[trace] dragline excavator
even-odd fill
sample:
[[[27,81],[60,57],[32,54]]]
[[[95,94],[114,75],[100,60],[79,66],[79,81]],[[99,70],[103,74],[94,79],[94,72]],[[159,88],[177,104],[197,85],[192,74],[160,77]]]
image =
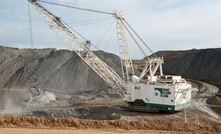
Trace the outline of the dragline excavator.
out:
[[[192,87],[187,81],[180,76],[163,75],[162,65],[164,61],[162,57],[158,57],[154,55],[150,57],[145,60],[146,64],[143,70],[139,76],[135,75],[132,60],[128,58],[129,56],[128,47],[127,32],[131,36],[140,49],[142,53],[145,53],[136,39],[138,39],[148,50],[152,52],[152,51],[126,20],[119,11],[112,13],[83,8],[76,7],[49,2],[41,0],[28,0],[39,13],[42,18],[45,22],[65,43],[69,45],[76,54],[108,84],[114,89],[118,89],[119,93],[127,103],[127,109],[131,110],[148,111],[177,111],[191,106],[191,93]],[[99,58],[90,50],[90,41],[81,41],[76,35],[77,33],[61,20],[61,18],[52,13],[44,7],[43,7],[41,3],[52,4],[52,5],[61,6],[69,8],[73,8],[86,11],[99,13],[103,14],[112,15],[116,19],[117,23],[117,32],[118,42],[120,53],[122,72],[122,77],[117,74],[114,70]]]

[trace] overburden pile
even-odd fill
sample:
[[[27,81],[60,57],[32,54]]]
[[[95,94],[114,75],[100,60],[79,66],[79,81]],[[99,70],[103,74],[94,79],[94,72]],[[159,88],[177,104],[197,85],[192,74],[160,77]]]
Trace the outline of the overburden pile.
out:
[[[90,93],[94,94],[102,92],[107,92],[110,87],[85,63],[78,57],[76,53],[67,50],[45,49],[19,49],[3,47],[0,47],[0,88],[11,88],[15,89],[37,87],[42,89],[46,89],[58,92],[62,92],[72,94],[77,94]],[[95,54],[104,61],[111,67],[120,75],[121,74],[120,61],[119,57],[112,54],[100,51],[96,51]]]

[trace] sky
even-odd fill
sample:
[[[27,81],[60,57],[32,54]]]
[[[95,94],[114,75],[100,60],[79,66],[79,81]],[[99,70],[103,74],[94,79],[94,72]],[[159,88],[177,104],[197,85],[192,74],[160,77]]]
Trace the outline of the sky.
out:
[[[112,12],[119,10],[121,10],[126,19],[130,24],[149,46],[154,52],[165,50],[183,50],[209,48],[221,48],[221,0],[45,0],[47,1],[74,6]],[[45,4],[41,4],[59,17],[66,23],[89,40],[100,49],[112,53],[118,54],[119,50],[117,45],[116,30],[116,22],[112,16],[104,15],[59,7]],[[31,48],[28,15],[28,4],[26,0],[0,0],[0,45],[5,46],[23,48]],[[32,23],[34,48],[47,48],[68,49],[64,42],[53,32],[48,27],[32,6],[30,4]],[[136,59],[144,56],[133,41],[128,34],[129,49],[130,57]],[[148,50],[143,47],[146,53],[150,54]]]

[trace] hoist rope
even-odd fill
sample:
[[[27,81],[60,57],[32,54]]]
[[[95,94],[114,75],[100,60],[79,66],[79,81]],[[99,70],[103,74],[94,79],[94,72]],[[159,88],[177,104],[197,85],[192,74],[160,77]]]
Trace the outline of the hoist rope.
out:
[[[31,14],[30,7],[29,3],[27,3],[28,9],[28,14],[29,28],[30,38],[30,42],[31,48],[35,47],[33,45],[33,34],[32,25],[32,21]]]

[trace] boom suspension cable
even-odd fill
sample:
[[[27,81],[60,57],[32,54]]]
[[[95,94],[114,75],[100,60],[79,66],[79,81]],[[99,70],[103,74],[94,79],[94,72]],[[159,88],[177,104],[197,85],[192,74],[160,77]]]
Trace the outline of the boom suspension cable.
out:
[[[152,55],[153,53],[153,52],[151,48],[145,43],[147,42],[144,42],[144,41],[132,27],[124,18],[124,21],[126,24],[134,33],[138,38],[144,45],[151,53]]]
[[[75,27],[80,27],[89,25],[94,24],[107,22],[112,20],[107,19],[109,20],[103,20],[91,22],[87,22],[80,24],[78,24],[74,25],[74,23],[70,24],[68,25],[72,25],[73,24]]]
[[[143,54],[145,56],[147,56],[147,54],[146,54],[141,46],[133,35],[130,31],[128,27],[123,23],[123,25],[129,34],[136,44],[140,50]]]
[[[101,18],[96,18],[83,20],[78,21],[68,22],[68,24],[79,24],[83,23],[88,22],[100,21],[108,19],[112,19],[112,17],[103,17]]]
[[[42,0],[37,0],[42,3],[54,5],[59,6],[70,8],[74,9],[78,9],[79,10],[92,12],[97,13],[105,14],[109,15],[113,15],[113,13],[102,11],[95,10],[91,9],[83,8],[72,6],[61,4],[50,2]]]
[[[86,41],[90,41],[89,40],[77,31],[68,25],[68,24],[61,20],[63,24],[67,25],[66,26],[77,34]],[[91,44],[92,46],[98,50],[98,48],[96,47],[97,46],[92,43]]]
[[[32,23],[31,12],[29,3],[27,3],[28,9],[28,14],[29,26],[30,40],[31,48],[35,47],[33,45],[33,36]]]
[[[96,44],[97,44],[98,47],[103,40],[107,34],[110,30],[114,23],[115,22],[112,22],[102,35],[100,39],[98,40]]]
[[[155,55],[152,50],[138,34],[132,27],[124,18],[122,22],[125,28],[131,37],[139,48],[144,55],[144,56],[148,56],[147,55],[139,43],[136,39],[135,37],[136,36],[141,42],[151,53],[151,54]],[[103,14],[115,16],[117,14],[113,13],[104,11],[95,10],[86,8],[77,7],[75,6],[71,6],[63,4],[62,4],[51,2],[50,2],[43,0],[38,0],[39,2],[52,5],[66,7],[66,8],[70,8],[78,10],[91,12]],[[80,34],[80,33],[73,29],[73,31],[74,31],[84,39],[86,40],[87,39]],[[82,26],[87,25],[92,23],[87,23],[83,25]],[[69,28],[71,26],[69,26],[66,24]],[[97,23],[96,21],[93,23]],[[95,45],[94,47],[97,49]],[[132,34],[135,34],[135,36],[134,35]],[[119,19],[118,17],[117,19]],[[82,20],[81,22],[83,22]],[[78,25],[80,26],[82,25]]]

